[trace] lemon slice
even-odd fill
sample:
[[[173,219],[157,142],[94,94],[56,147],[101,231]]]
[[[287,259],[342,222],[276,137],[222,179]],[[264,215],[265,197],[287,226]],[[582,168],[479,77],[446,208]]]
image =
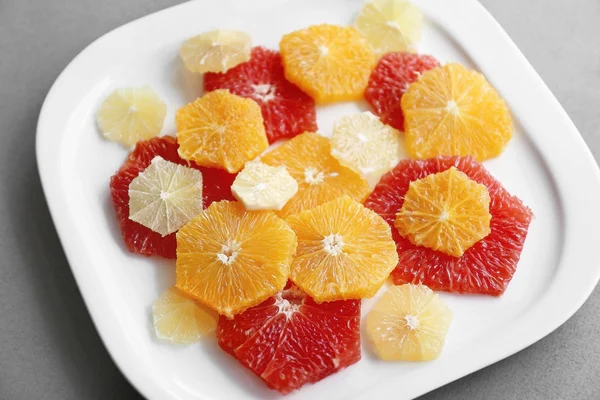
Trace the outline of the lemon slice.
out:
[[[158,233],[165,236],[178,230],[195,216],[202,211],[202,175],[200,171],[167,161],[157,155],[148,167],[133,179],[129,187],[129,195],[130,219],[141,224]]]
[[[162,340],[177,344],[190,344],[196,342],[203,336],[215,332],[219,315],[214,311],[188,297],[174,286],[167,290],[158,298],[154,302],[152,308],[155,332],[157,337]]]
[[[367,334],[378,357],[384,360],[405,361],[428,361],[438,357],[443,347],[446,335],[452,319],[452,312],[444,303],[437,294],[424,285],[405,284],[400,286],[393,286],[379,299],[367,316],[366,325]]]
[[[295,179],[290,175],[285,166],[274,167],[258,162],[249,162],[237,176],[232,186],[232,193],[238,200],[242,202],[247,210],[281,210],[288,200],[294,196],[298,189],[298,185]]]
[[[370,174],[382,174],[388,171],[397,164],[401,156],[401,145],[400,132],[388,125],[382,123],[379,118],[370,112],[363,113],[342,117],[335,121],[331,141],[332,149],[331,154],[339,160],[341,164],[353,169],[364,176]]]
[[[104,101],[97,114],[97,121],[100,128],[106,138],[119,142],[127,146],[133,146],[137,141],[151,138],[158,135],[161,131],[167,110],[166,105],[150,86],[133,88],[123,88],[113,91]]]
[[[200,73],[213,72],[225,72],[231,68],[250,59],[252,43],[250,35],[244,32],[233,30],[218,29],[200,34],[189,39],[184,42],[180,49],[180,56],[189,71]]]
[[[407,1],[395,0],[375,0],[370,3],[365,4],[359,13],[355,21],[355,26],[367,39],[370,43],[375,53],[380,55],[388,52],[407,51],[413,51],[415,44],[419,41],[421,34],[423,15],[419,8]]]

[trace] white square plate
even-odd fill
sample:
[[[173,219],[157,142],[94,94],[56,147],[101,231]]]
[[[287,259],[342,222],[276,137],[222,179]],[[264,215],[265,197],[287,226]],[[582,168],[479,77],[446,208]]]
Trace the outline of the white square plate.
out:
[[[185,73],[178,59],[178,48],[183,39],[209,29],[225,27],[251,32],[254,43],[276,48],[282,34],[317,23],[349,24],[361,5],[360,0],[219,0],[187,3],[147,16],[108,33],[85,49],[60,75],[47,97],[40,116],[37,134],[38,167],[51,212],[75,277],[97,329],[117,365],[139,391],[149,399],[264,399],[278,396],[217,346],[213,338],[185,349],[157,343],[151,330],[150,305],[160,292],[174,283],[174,261],[134,256],[125,250],[109,197],[109,179],[127,156],[124,148],[102,139],[95,125],[95,111],[107,93],[120,86],[151,85],[168,104],[169,111],[163,133],[174,133],[174,110],[201,95],[201,78]],[[434,55],[443,62],[457,61],[482,71],[508,102],[515,119],[515,136],[502,156],[484,164],[512,193],[518,195],[535,213],[516,275],[503,297],[441,295],[456,314],[441,358],[429,363],[387,363],[378,361],[365,347],[361,362],[317,384],[307,386],[287,397],[291,399],[406,398],[417,396],[513,354],[555,330],[581,306],[600,278],[600,264],[597,255],[600,219],[600,172],[580,135],[555,98],[503,30],[476,0],[416,0],[427,18],[420,50]],[[364,104],[351,103],[318,108],[320,132],[329,134],[334,117],[366,108]],[[373,302],[364,301],[363,316]]]

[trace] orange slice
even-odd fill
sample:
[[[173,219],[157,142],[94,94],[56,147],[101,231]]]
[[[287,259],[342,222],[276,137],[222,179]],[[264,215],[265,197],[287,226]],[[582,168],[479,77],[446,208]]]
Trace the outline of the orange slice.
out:
[[[201,166],[226,169],[230,173],[237,172],[243,168],[244,164],[261,154],[268,146],[261,110],[257,103],[250,99],[234,95],[227,90],[216,90],[208,93],[178,110],[176,115],[177,137],[179,145],[179,155],[184,159],[194,161]]]
[[[261,157],[261,161],[267,165],[278,166],[283,165],[298,184],[298,192],[285,205],[281,210],[278,215],[284,218],[288,216],[330,201],[345,194],[360,202],[369,194],[370,190],[368,183],[357,173],[341,165],[331,154],[330,140],[315,133],[305,133],[292,139]]]
[[[262,302],[282,289],[287,282],[291,260],[297,245],[295,234],[284,221],[269,211],[259,211],[247,212],[242,204],[236,202],[223,201],[214,203],[177,232],[176,287],[191,296],[198,299],[221,314],[230,317]]]
[[[512,121],[508,107],[496,91],[487,81],[483,75],[458,64],[449,64],[426,72],[415,82],[410,85],[402,97],[401,104],[405,119],[405,134],[407,151],[414,158],[428,158],[444,155],[473,156],[480,161],[498,156],[512,136]]]
[[[485,237],[491,232],[490,227],[491,215],[489,211],[490,197],[486,187],[472,180],[465,174],[454,167],[445,171],[430,175],[424,178],[411,182],[402,207],[398,213],[395,221],[395,225],[401,235],[409,239],[413,244],[423,246],[456,257],[460,257],[474,244]]]
[[[401,361],[429,361],[438,357],[443,347],[446,335],[452,320],[452,312],[444,303],[435,292],[422,285],[405,284],[401,286],[392,286],[376,303],[368,315],[366,321],[366,329],[367,335],[378,357],[384,360]]]
[[[190,344],[198,341],[201,337],[215,332],[219,315],[211,309],[199,303],[187,296],[175,287],[171,287],[162,294],[159,298],[155,300],[152,307],[155,332],[157,337],[162,340],[177,344]]]
[[[280,43],[280,50],[286,78],[314,98],[316,102],[323,103],[361,99],[367,85],[370,74],[375,64],[375,57],[368,43],[358,31],[351,27],[324,24],[313,26],[284,35]]]
[[[342,196],[335,200],[292,216],[286,220],[291,228],[295,231],[298,239],[298,249],[291,266],[290,278],[294,283],[318,302],[372,297],[379,289],[392,270],[397,266],[398,258],[390,227],[379,215],[346,196]]]

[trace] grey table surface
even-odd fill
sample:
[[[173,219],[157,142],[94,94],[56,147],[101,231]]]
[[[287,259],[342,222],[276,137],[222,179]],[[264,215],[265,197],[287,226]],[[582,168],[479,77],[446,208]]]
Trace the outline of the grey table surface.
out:
[[[136,399],[140,397],[114,365],[99,338],[79,293],[61,247],[44,199],[36,167],[34,148],[37,117],[46,94],[57,76],[74,56],[97,37],[129,21],[177,3],[173,0],[38,0],[0,0],[0,400]],[[600,0],[482,0],[484,4],[506,30],[530,61],[573,119],[595,156],[600,159]],[[541,341],[511,357],[425,395],[423,399],[600,399],[600,289],[597,289],[586,303],[569,321]]]

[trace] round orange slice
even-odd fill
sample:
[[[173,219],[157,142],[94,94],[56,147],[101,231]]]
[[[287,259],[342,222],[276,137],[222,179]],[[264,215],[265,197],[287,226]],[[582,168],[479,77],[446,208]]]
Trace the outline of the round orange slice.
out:
[[[379,289],[397,264],[398,258],[390,227],[379,215],[346,196],[342,196],[335,200],[291,216],[286,220],[298,237],[298,249],[291,266],[290,278],[294,283],[318,302],[372,297]]]
[[[491,232],[490,227],[491,215],[489,211],[490,197],[486,187],[472,180],[464,173],[452,167],[446,171],[430,175],[422,179],[411,182],[402,207],[398,213],[395,221],[395,225],[401,235],[409,239],[413,244],[423,246],[456,257],[460,257],[474,244],[485,237]]]
[[[177,232],[176,287],[229,318],[236,314],[262,302],[282,289],[287,282],[291,260],[297,245],[295,234],[284,221],[269,211],[259,211],[247,212],[242,204],[236,202],[223,201],[214,203]]]
[[[366,39],[354,28],[323,24],[313,26],[284,35],[280,43],[280,50],[286,78],[314,98],[317,103],[325,103],[361,99],[367,85],[370,74],[375,65],[375,57]]]
[[[285,205],[278,214],[282,218],[319,205],[325,203],[343,195],[348,195],[356,201],[362,202],[370,192],[370,188],[366,180],[357,173],[350,169],[341,165],[331,154],[330,140],[316,133],[305,133],[292,139],[261,157],[263,163],[273,166],[285,166],[290,175],[298,182],[298,189],[296,193]]]
[[[261,110],[257,103],[250,99],[231,94],[228,90],[216,90],[208,93],[178,110],[176,115],[177,137],[179,145],[178,153],[184,159],[194,161],[201,166],[225,169],[230,173],[235,173],[242,169],[245,163],[260,155],[268,146]]]
[[[496,91],[487,81],[483,75],[458,64],[449,64],[426,72],[415,82],[410,85],[402,97],[401,104],[405,119],[405,134],[407,151],[412,158],[428,158],[445,155],[473,156],[479,161],[498,156],[512,137],[512,121],[508,107]]]

